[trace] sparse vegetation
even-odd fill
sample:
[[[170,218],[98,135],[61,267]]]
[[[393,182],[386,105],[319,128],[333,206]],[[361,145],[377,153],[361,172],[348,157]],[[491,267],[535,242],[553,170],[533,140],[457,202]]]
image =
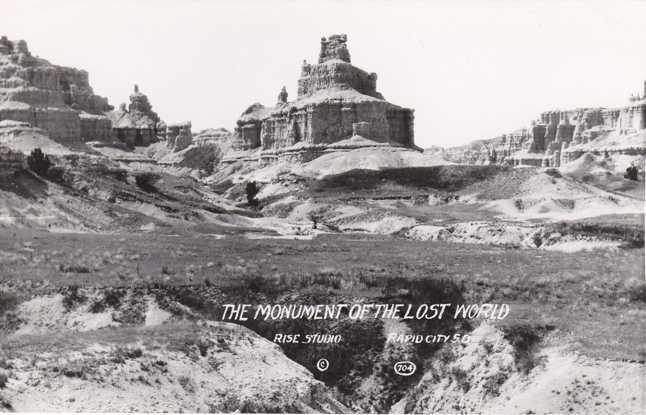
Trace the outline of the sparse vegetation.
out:
[[[309,219],[312,223],[312,227],[313,229],[317,229],[318,223],[322,220],[321,215],[313,212],[308,215]]]
[[[124,290],[122,290],[111,288],[106,288],[102,293],[102,298],[98,300],[93,302],[91,306],[89,307],[89,311],[93,313],[98,313],[102,312],[108,308],[118,308],[121,304],[121,299],[124,295]]]
[[[65,173],[65,169],[63,167],[57,166],[50,166],[46,173],[46,176],[49,180],[57,182],[63,182],[63,178]]]
[[[624,176],[625,178],[630,180],[637,181],[639,180],[639,169],[633,164],[631,164],[626,170],[626,172]]]
[[[135,175],[135,181],[138,187],[143,190],[147,192],[151,193],[158,192],[154,184],[160,179],[160,175],[152,172],[140,172]]]
[[[636,302],[641,302],[646,303],[646,281],[635,278],[628,281],[626,283],[623,291],[626,293],[626,297],[631,301]]]
[[[194,392],[194,388],[191,379],[187,376],[179,376],[177,380],[180,385],[181,385],[183,389],[191,393]]]
[[[531,326],[527,324],[520,324],[518,325],[508,326],[504,328],[504,337],[514,348],[514,355],[517,366],[522,373],[527,373],[538,364],[535,355],[537,347],[545,332],[554,327],[547,327]]]
[[[0,369],[0,389],[1,389],[5,388],[9,378],[7,373],[2,369]]]
[[[90,273],[91,271],[89,267],[85,265],[79,264],[59,264],[58,268],[60,272],[67,273]]]
[[[67,367],[62,370],[62,374],[67,377],[74,378],[83,378],[84,376],[84,367],[78,364],[71,364],[71,365]]]
[[[524,205],[522,199],[514,199],[514,205],[518,211],[522,211],[524,209]]]
[[[257,182],[252,181],[251,182],[247,182],[245,186],[245,191],[248,205],[253,207],[258,206],[259,202],[256,198],[257,194],[259,193],[259,189],[256,183]]]
[[[378,170],[353,170],[336,175],[327,176],[310,184],[309,188],[314,197],[323,192],[334,192],[340,194],[356,192],[367,193],[383,193],[383,187],[391,183],[399,186],[410,187],[413,192],[436,192],[440,191],[453,192],[486,179],[493,179],[501,172],[506,172],[508,168],[492,165],[494,166],[445,166],[390,168]]]
[[[573,222],[560,222],[553,224],[547,225],[548,232],[557,232],[563,234],[588,237],[595,237],[601,239],[619,240],[624,242],[624,246],[628,248],[644,248],[644,230],[643,226],[636,226],[631,224],[619,223],[606,223],[589,220],[582,220]]]
[[[122,364],[129,360],[141,358],[143,356],[143,352],[140,348],[136,347],[117,347],[112,351],[111,356],[111,361],[115,363]]]
[[[77,285],[70,285],[72,286],[66,287],[62,290],[63,298],[63,304],[67,311],[72,309],[78,305],[86,302],[88,297],[81,293],[81,288]]]
[[[363,397],[361,404],[354,406],[366,411],[371,411],[386,412],[399,400],[404,396],[406,392],[418,382],[424,372],[424,367],[421,360],[407,351],[405,346],[399,347],[389,345],[377,358],[373,367],[368,381],[372,383],[373,387]],[[412,360],[417,366],[417,372],[412,376],[404,377],[395,373],[393,369],[395,363],[403,360],[409,361]]]
[[[41,176],[45,176],[52,165],[52,163],[47,155],[39,148],[35,148],[30,154],[27,158],[27,162],[30,169],[36,173]]]
[[[543,172],[549,176],[556,178],[561,178],[562,176],[560,172],[557,168],[546,168]]]
[[[18,300],[15,294],[3,291],[0,291],[0,318],[7,312],[14,309],[18,303]]]
[[[486,379],[484,383],[483,387],[487,394],[492,396],[496,397],[500,395],[500,389],[502,385],[506,382],[509,377],[508,373],[499,372],[494,375]]]
[[[0,395],[0,409],[4,409],[8,411],[13,411],[13,407],[9,401],[7,399]]]
[[[366,301],[414,304],[445,303],[509,302],[529,311],[539,327],[546,316],[559,321],[559,328],[583,343],[586,352],[607,356],[636,357],[634,346],[639,323],[627,319],[617,326],[610,312],[638,309],[645,302],[646,287],[630,278],[641,271],[634,265],[644,249],[621,250],[608,257],[589,251],[574,255],[559,252],[505,249],[497,247],[409,241],[392,236],[357,234],[327,234],[312,240],[254,240],[236,237],[249,229],[200,225],[198,238],[180,231],[171,238],[161,233],[105,235],[101,234],[39,235],[31,261],[11,262],[2,270],[3,276],[28,275],[35,287],[45,280],[63,294],[66,309],[80,311],[79,305],[87,303],[89,312],[98,313],[108,311],[113,320],[123,324],[115,332],[143,324],[150,295],[164,311],[172,313],[185,324],[202,319],[221,319],[222,303],[333,303]],[[281,345],[285,355],[309,369],[319,379],[336,388],[342,402],[366,410],[385,411],[420,379],[416,376],[404,378],[392,374],[393,359],[406,358],[417,363],[420,376],[432,361],[450,357],[437,345],[412,346],[404,351],[385,350],[383,321],[353,321],[344,317],[339,321],[251,321],[242,323],[271,341],[276,333],[339,334],[345,339],[341,344]],[[518,329],[514,318],[527,319],[515,309],[508,326],[508,340],[518,348],[517,365],[527,372],[539,363],[535,353],[539,344],[530,330]],[[222,362],[212,357],[233,343],[214,343],[197,337],[183,338],[177,348],[195,361],[207,361],[216,369]],[[630,238],[631,222],[617,227],[595,224],[570,223],[554,225],[553,232],[609,235],[621,239]],[[464,332],[473,329],[468,323],[416,320],[404,323],[415,333]],[[490,377],[482,387],[494,397],[505,380],[502,375]],[[611,328],[622,335],[634,333],[625,345],[616,345],[609,336],[598,335]],[[327,357],[336,363],[325,373],[315,369],[319,357]],[[375,381],[375,396],[365,396],[360,385]],[[69,376],[89,376],[83,367],[69,366]],[[592,326],[581,325],[590,309],[599,320]],[[453,379],[462,388],[469,387],[469,380],[458,372]],[[120,362],[138,357],[121,350],[113,358]],[[21,253],[12,243],[3,243],[0,252]],[[580,306],[572,314],[563,306],[574,298]],[[209,237],[210,233],[235,235],[222,240]],[[141,363],[150,370],[156,366],[142,359]],[[593,337],[601,340],[594,343],[584,341]],[[231,399],[231,405],[248,405]],[[410,203],[400,209],[416,209]],[[241,183],[239,197],[245,197]],[[153,382],[148,377],[139,382]]]
[[[457,383],[464,393],[466,393],[470,390],[471,386],[468,380],[468,376],[467,372],[460,368],[453,366],[451,372],[451,377],[453,381]]]

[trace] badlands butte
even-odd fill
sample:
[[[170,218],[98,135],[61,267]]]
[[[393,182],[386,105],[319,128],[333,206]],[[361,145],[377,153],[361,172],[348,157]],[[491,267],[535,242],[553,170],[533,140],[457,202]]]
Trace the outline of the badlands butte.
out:
[[[522,129],[460,147],[420,149],[415,143],[414,117],[431,117],[387,101],[377,88],[377,74],[360,69],[352,62],[346,34],[322,38],[317,62],[303,61],[295,99],[276,84],[277,102],[244,107],[236,125],[193,132],[190,121],[161,120],[141,80],[133,87],[129,102],[115,107],[91,88],[87,71],[55,65],[32,54],[25,41],[0,38],[0,411],[280,412],[513,413],[640,413],[644,409],[646,290],[644,279],[644,156],[646,152],[646,87],[619,108],[549,109]],[[451,304],[450,316],[460,304],[507,304],[510,312],[505,319],[352,319],[342,313],[338,319],[296,319],[221,321],[225,304]],[[470,342],[423,343],[387,342],[394,335],[452,336],[458,334]],[[339,343],[275,344],[276,334],[335,336]],[[394,364],[413,361],[417,369],[410,377],[395,374]],[[316,369],[320,358],[330,361],[326,371]]]

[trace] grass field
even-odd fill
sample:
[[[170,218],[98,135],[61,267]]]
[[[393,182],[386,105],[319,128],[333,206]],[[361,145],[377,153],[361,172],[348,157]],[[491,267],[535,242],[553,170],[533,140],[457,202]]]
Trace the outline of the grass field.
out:
[[[214,286],[225,291],[259,278],[270,281],[277,293],[302,291],[314,282],[329,287],[331,299],[334,295],[379,297],[390,279],[442,279],[450,281],[459,287],[466,302],[486,302],[511,303],[512,311],[503,324],[526,323],[553,326],[560,339],[566,339],[581,352],[600,357],[643,361],[644,305],[646,301],[646,287],[643,277],[644,249],[626,249],[572,253],[515,249],[477,245],[406,241],[392,237],[359,234],[327,235],[308,240],[264,239],[250,240],[236,235],[219,239],[207,234],[183,235],[145,234],[135,235],[57,234],[25,232],[4,234],[0,241],[0,286],[15,292],[22,298],[41,293],[56,292],[66,287],[124,287],[160,284],[167,286]]]

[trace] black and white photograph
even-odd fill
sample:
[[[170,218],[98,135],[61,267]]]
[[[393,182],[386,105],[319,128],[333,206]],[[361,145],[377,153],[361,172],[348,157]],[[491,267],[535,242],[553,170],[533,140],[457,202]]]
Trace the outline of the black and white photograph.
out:
[[[646,291],[644,230],[646,139],[646,0],[603,0],[400,0],[0,0],[0,412],[65,413],[563,414],[642,414],[646,412]]]

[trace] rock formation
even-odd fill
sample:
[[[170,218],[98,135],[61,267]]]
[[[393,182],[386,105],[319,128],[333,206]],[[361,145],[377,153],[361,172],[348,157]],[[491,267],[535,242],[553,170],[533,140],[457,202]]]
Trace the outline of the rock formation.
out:
[[[283,86],[278,96],[278,105],[287,103],[288,95],[287,91],[285,86]]]
[[[224,128],[217,128],[213,129],[207,129],[203,130],[196,134],[193,138],[193,142],[197,144],[209,143],[222,144],[226,143],[230,143],[233,135],[230,131]]]
[[[529,130],[522,129],[512,133],[491,139],[478,141],[468,145],[447,149],[445,155],[450,161],[480,164],[490,162],[492,152],[496,153],[498,162],[548,167],[557,167],[561,164],[575,159],[589,150],[581,147],[599,138],[614,134],[621,136],[626,136],[646,130],[646,83],[645,81],[643,95],[637,94],[631,96],[627,105],[615,108],[596,107],[567,110],[555,110],[544,112],[533,122]],[[646,145],[639,148],[609,149],[629,154],[646,154]]]
[[[547,130],[545,124],[538,124],[535,122],[533,122],[531,133],[532,139],[530,146],[530,152],[536,153],[545,151],[545,142],[546,134]]]
[[[23,153],[14,151],[7,147],[0,145],[0,180],[4,177],[10,177],[16,172],[24,168],[26,164],[26,159]]]
[[[171,124],[167,126],[167,130],[166,134],[167,138],[167,146],[175,152],[183,150],[190,146],[192,143],[193,139],[191,131],[191,122],[180,122],[182,123]]]
[[[117,111],[114,111],[111,115],[114,133],[117,138],[130,146],[143,146],[148,145],[157,139],[158,132],[158,128],[163,128],[163,124],[157,114],[153,110],[147,96],[139,91],[139,87],[135,84],[133,93],[129,96],[130,102],[126,110],[126,104],[122,103]]]
[[[103,113],[112,109],[106,98],[95,95],[89,84],[87,71],[54,65],[43,59],[32,56],[25,40],[11,41],[3,35],[0,39],[0,120],[12,120],[26,122],[32,126],[41,128],[47,131],[51,138],[62,143],[72,143],[84,140],[102,139],[110,135],[109,121]]]
[[[343,34],[330,35],[326,40],[325,36],[321,38],[321,47],[319,57],[319,64],[333,59],[344,61],[350,63],[350,55],[347,46],[347,35]]]
[[[239,116],[235,130],[234,147],[238,150],[261,149],[266,157],[277,156],[284,153],[294,154],[295,146],[299,146],[302,160],[318,156],[311,149],[315,146],[324,146],[350,138],[358,132],[363,137],[376,142],[405,147],[414,147],[413,110],[397,106],[386,101],[376,89],[377,74],[365,72],[351,64],[346,35],[334,35],[322,39],[318,63],[314,65],[303,62],[296,101],[288,102],[286,88],[281,89],[276,107],[268,108],[258,103],[252,105]]]
[[[260,139],[262,126],[263,121],[268,118],[271,112],[271,109],[265,108],[261,103],[254,103],[243,112],[237,121],[237,126],[235,130],[235,147],[242,150],[248,150],[260,147],[261,143]]]
[[[376,83],[377,77],[376,73],[368,73],[352,65],[346,43],[347,39],[346,35],[332,35],[328,40],[322,38],[318,65],[312,65],[304,61],[301,70],[301,77],[298,82],[298,97],[313,95],[318,91],[334,88],[347,89],[353,89],[362,94],[381,99],[384,97],[376,91]]]

